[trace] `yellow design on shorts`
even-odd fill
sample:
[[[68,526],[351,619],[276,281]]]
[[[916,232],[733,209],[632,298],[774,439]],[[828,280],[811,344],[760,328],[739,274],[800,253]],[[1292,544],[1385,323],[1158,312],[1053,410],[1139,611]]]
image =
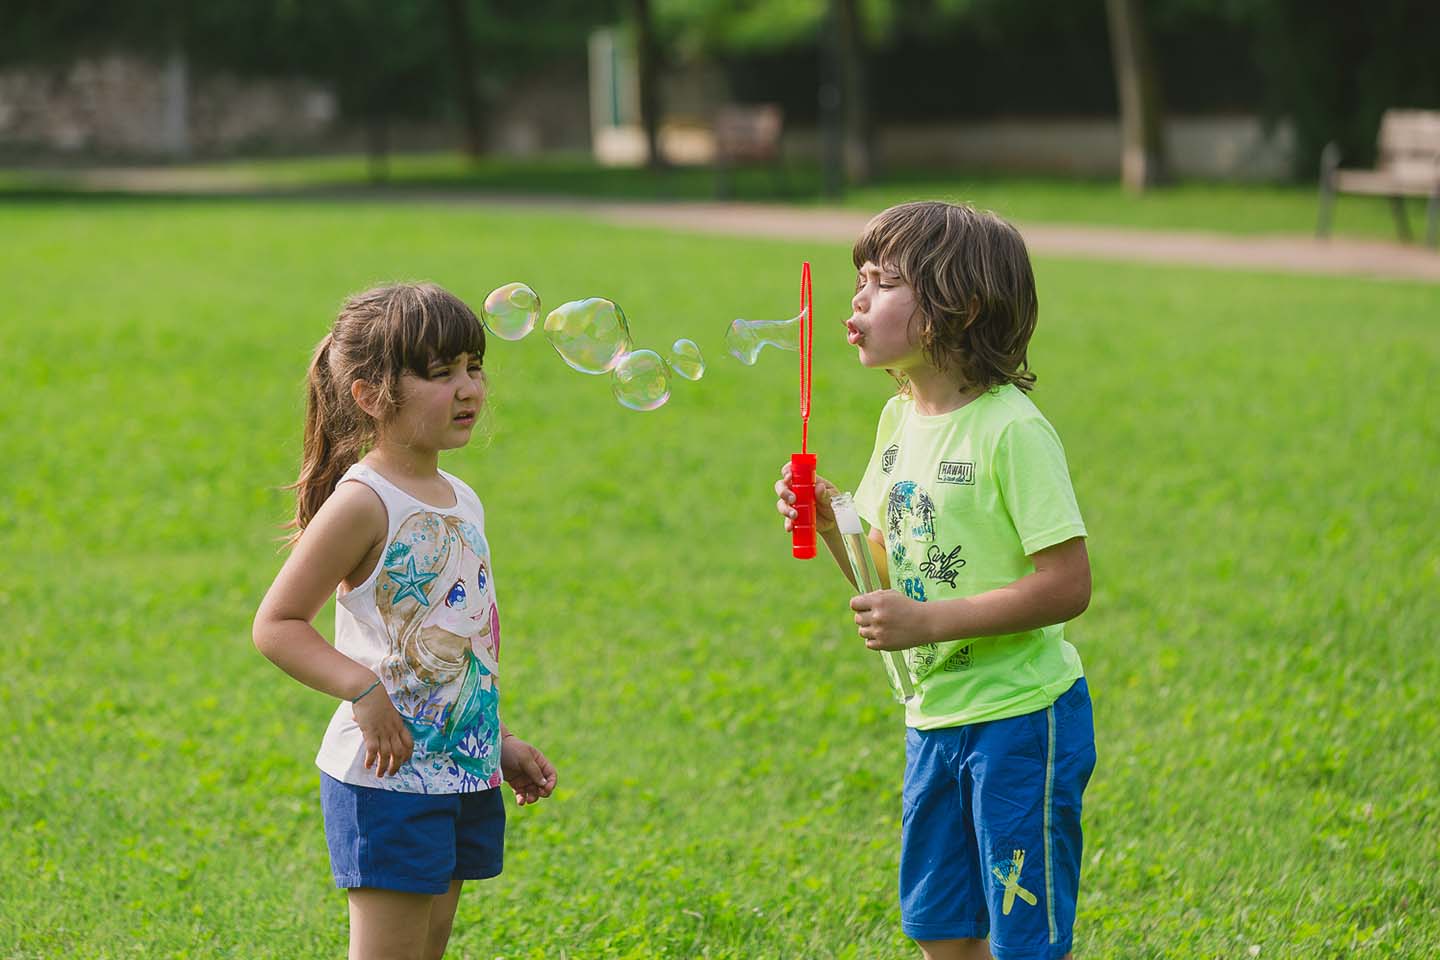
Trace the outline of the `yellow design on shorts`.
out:
[[[1008,874],[1002,872],[999,866],[992,866],[992,874],[1004,884],[1004,899],[1002,905],[1002,913],[1008,916],[1012,909],[1016,896],[1032,906],[1037,905],[1037,899],[1034,894],[1019,885],[1019,880],[1025,857],[1025,850],[1013,850]]]

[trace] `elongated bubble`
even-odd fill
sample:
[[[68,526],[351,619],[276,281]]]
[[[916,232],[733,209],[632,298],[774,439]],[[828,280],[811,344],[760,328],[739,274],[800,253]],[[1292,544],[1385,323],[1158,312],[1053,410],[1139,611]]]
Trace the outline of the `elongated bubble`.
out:
[[[624,406],[632,410],[647,411],[657,409],[668,401],[670,394],[668,366],[658,353],[647,348],[623,354],[615,364],[611,375],[613,396]]]
[[[545,334],[556,351],[571,368],[588,374],[600,374],[611,370],[630,349],[631,343],[630,333],[624,312],[615,302],[602,298],[588,298],[562,304],[548,315],[544,324]]]
[[[731,355],[746,365],[754,365],[761,349],[767,345],[790,351],[799,351],[800,315],[785,321],[756,321],[737,319],[732,322],[724,340]]]
[[[521,282],[511,282],[495,289],[486,298],[482,307],[481,318],[488,331],[506,341],[518,341],[531,332],[539,318],[541,305],[539,297],[533,289]]]
[[[676,375],[691,381],[697,381],[703,377],[705,370],[705,363],[698,345],[688,338],[681,338],[676,340],[672,346],[668,362],[671,369]]]

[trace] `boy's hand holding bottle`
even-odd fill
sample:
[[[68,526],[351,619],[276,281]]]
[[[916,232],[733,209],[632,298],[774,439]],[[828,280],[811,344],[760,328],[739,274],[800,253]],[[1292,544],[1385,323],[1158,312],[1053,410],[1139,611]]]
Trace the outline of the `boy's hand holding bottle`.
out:
[[[835,529],[835,516],[830,502],[832,495],[839,492],[838,488],[827,480],[817,474],[814,478],[815,496],[815,529],[817,534],[822,535]],[[780,480],[776,482],[775,489],[778,499],[776,505],[777,511],[785,518],[784,527],[787,533],[792,531],[797,512],[793,506],[796,498],[791,488],[791,464],[787,460],[782,467]]]

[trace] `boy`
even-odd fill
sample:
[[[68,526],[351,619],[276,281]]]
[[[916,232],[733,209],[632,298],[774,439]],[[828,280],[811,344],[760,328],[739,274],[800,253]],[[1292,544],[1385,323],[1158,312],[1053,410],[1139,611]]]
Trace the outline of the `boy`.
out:
[[[1091,592],[1085,534],[1058,435],[1025,394],[1035,382],[1025,355],[1038,316],[1034,279],[1023,241],[1012,225],[967,206],[925,201],[892,207],[872,219],[853,248],[858,284],[846,330],[863,366],[890,371],[901,387],[881,414],[872,456],[854,498],[891,589],[857,596],[850,602],[860,635],[870,649],[903,651],[917,692],[907,704],[900,882],[902,925],[929,960],[994,957],[1000,960],[1057,960],[1070,954],[1081,858],[1080,801],[1095,762],[1091,706],[1078,653],[1064,638],[1063,622],[1084,612]],[[850,572],[829,502],[837,487],[816,477],[816,528],[844,572]],[[776,488],[787,531],[795,517],[787,463]]]

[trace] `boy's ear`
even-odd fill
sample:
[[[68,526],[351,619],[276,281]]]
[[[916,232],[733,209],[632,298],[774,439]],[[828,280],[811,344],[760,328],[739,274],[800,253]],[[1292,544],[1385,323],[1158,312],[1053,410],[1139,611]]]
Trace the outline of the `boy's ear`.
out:
[[[362,379],[357,379],[352,382],[350,390],[352,397],[359,408],[373,419],[380,420],[382,412],[379,391],[376,385]]]

